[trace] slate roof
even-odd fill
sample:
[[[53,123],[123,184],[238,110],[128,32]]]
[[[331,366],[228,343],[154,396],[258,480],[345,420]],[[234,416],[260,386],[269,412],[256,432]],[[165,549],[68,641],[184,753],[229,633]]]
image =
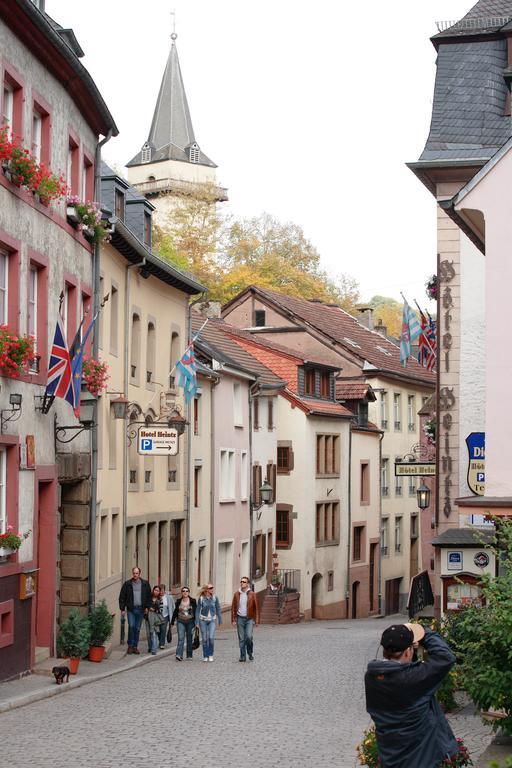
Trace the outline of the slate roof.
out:
[[[494,528],[492,531],[466,527],[467,528],[451,528],[444,531],[430,542],[434,546],[447,547],[452,546],[463,547],[475,547],[488,545],[492,545],[495,541]]]
[[[189,156],[186,150],[191,145],[197,143],[195,137],[185,90],[176,46],[173,40],[163,76],[155,108],[147,142],[153,150],[151,158],[152,163],[169,159],[190,162]],[[217,166],[200,150],[199,159],[199,164],[215,167]],[[126,166],[142,165],[142,149]]]
[[[208,353],[212,354],[219,360],[238,369],[242,372],[251,374],[258,378],[261,384],[271,387],[283,388],[286,382],[240,346],[233,339],[226,331],[227,324],[222,320],[213,317],[207,323],[196,342],[197,348],[202,348]],[[197,312],[192,311],[192,328],[195,333],[202,327],[205,318]]]
[[[508,0],[479,0],[468,12],[464,17],[452,26],[432,38],[435,41],[440,38],[459,36],[464,36],[470,34],[483,34],[495,32],[505,26],[512,17],[512,3]]]
[[[387,372],[403,377],[419,379],[428,386],[435,386],[435,374],[429,372],[413,358],[409,358],[406,369],[400,364],[400,347],[375,331],[370,330],[341,308],[290,296],[256,286],[252,286],[246,290],[255,293],[263,300],[267,299],[285,314],[302,321],[336,342],[349,353],[359,359],[364,374]]]

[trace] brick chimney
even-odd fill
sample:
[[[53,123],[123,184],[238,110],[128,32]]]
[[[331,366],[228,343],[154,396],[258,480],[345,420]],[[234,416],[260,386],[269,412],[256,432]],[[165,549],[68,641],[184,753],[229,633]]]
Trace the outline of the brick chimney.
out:
[[[359,321],[369,329],[373,331],[373,309],[370,307],[359,307],[358,311],[360,314]]]
[[[374,330],[381,334],[382,336],[387,337],[387,327],[383,324],[382,319],[379,319],[377,324],[374,328]]]

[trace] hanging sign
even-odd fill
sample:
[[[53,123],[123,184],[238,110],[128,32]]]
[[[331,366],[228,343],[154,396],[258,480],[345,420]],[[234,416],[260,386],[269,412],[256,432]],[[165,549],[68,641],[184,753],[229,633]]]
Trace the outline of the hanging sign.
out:
[[[467,478],[468,485],[471,491],[476,495],[484,496],[485,490],[485,432],[472,432],[466,439],[469,456]]]
[[[140,427],[138,431],[138,453],[144,455],[176,455],[178,452],[178,433],[176,429],[164,427],[156,427],[152,428],[146,427]]]
[[[395,462],[395,476],[413,476],[417,477],[422,476],[435,476],[436,473],[435,462]]]
[[[488,567],[490,559],[488,553],[481,551],[476,553],[474,557],[474,561],[475,565],[481,568]]]

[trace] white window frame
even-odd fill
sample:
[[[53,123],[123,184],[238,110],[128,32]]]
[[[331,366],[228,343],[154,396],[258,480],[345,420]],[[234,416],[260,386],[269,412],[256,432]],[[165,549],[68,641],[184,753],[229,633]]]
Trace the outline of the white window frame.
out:
[[[245,451],[241,451],[240,478],[240,497],[242,501],[246,501],[248,498],[248,489],[249,485],[248,480],[248,453]]]
[[[34,341],[33,342],[34,353],[37,353],[37,332],[38,310],[38,268],[32,263],[29,268],[28,292],[27,301],[27,335],[32,336]]]
[[[395,475],[395,496],[401,497],[403,494],[403,477],[399,475]],[[401,457],[397,455],[396,460],[399,461],[401,460]]]
[[[235,427],[243,427],[243,398],[242,383],[238,381],[233,381],[233,422]]]
[[[4,283],[0,285],[0,291],[3,295],[3,314],[0,310],[0,324],[6,325],[8,322],[8,301],[9,297],[8,293],[9,283],[9,253],[1,248],[0,250],[0,259],[4,264]]]
[[[5,533],[7,526],[6,490],[6,469],[7,451],[5,447],[1,446],[0,449],[0,533]]]
[[[388,429],[388,409],[387,396],[387,392],[380,392],[380,407],[381,429]]]
[[[40,163],[41,161],[42,124],[43,118],[40,112],[34,109],[32,117],[32,153],[37,162]]]
[[[395,519],[395,552],[401,552],[402,542],[402,517],[398,515]]]
[[[383,457],[381,463],[381,482],[382,496],[389,496],[389,460],[387,457]]]
[[[401,395],[398,393],[393,393],[393,411],[394,425],[394,429],[398,431],[401,430]]]
[[[219,474],[219,501],[233,501],[235,498],[235,451],[231,449],[220,449]]]
[[[408,395],[408,431],[413,432],[416,430],[416,424],[415,403],[415,395]]]
[[[4,81],[3,86],[3,106],[2,123],[6,125],[7,129],[8,138],[12,140],[14,111],[14,90],[10,83]]]
[[[389,518],[382,518],[381,537],[380,544],[381,548],[381,552],[384,556],[388,554],[388,549],[389,527]]]
[[[416,478],[413,476],[409,476],[408,481],[408,492],[410,497],[414,497],[416,494]]]

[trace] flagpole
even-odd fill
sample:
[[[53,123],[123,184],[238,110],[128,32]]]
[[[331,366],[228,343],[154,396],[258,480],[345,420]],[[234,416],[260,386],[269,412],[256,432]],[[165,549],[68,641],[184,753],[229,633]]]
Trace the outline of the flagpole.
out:
[[[189,351],[194,344],[197,339],[208,322],[210,318],[206,318],[206,319],[198,331],[194,335],[190,343],[186,348],[183,353],[182,357]],[[178,361],[176,361],[168,375],[168,379],[170,379],[174,372]]]

